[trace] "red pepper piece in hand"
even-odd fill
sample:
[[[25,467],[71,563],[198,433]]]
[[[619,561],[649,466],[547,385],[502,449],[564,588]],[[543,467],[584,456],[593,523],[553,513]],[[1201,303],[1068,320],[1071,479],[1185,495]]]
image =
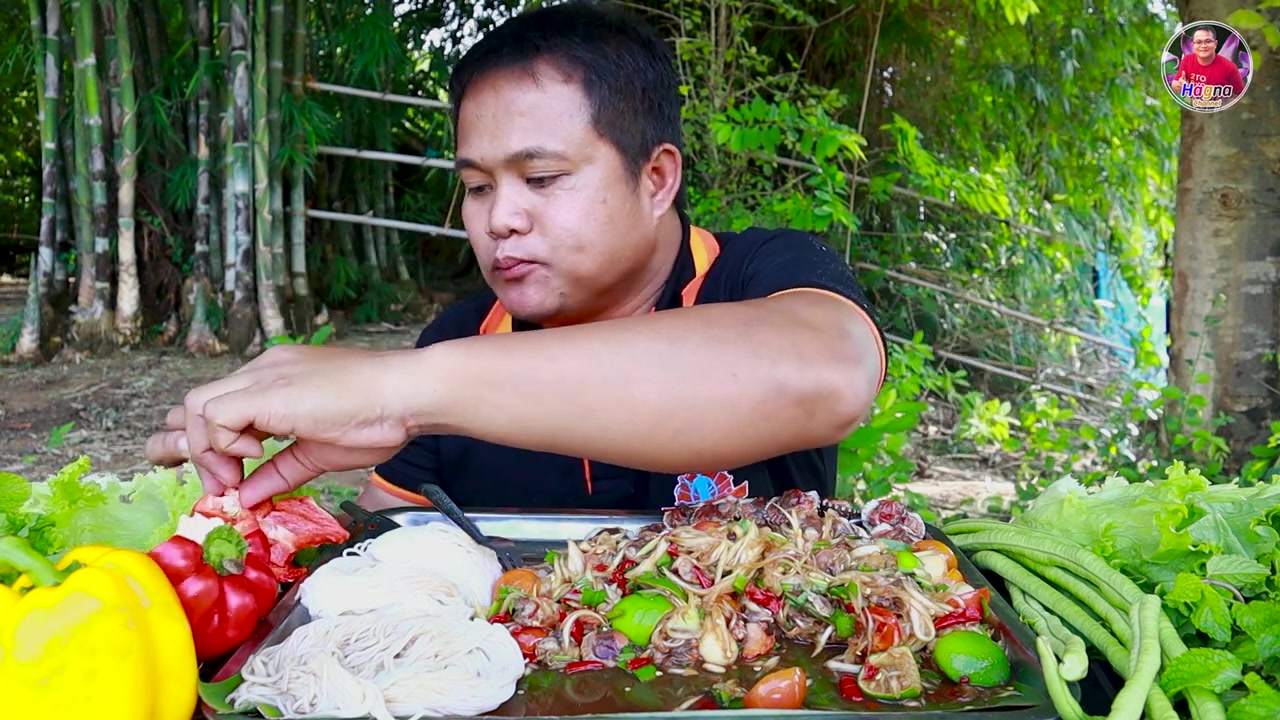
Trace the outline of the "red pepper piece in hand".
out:
[[[210,532],[202,545],[182,536],[174,536],[147,553],[163,571],[177,592],[192,630],[198,662],[218,658],[233,650],[249,638],[259,622],[274,606],[280,589],[270,566],[270,553],[266,536],[259,530],[243,535],[231,525],[222,525]]]

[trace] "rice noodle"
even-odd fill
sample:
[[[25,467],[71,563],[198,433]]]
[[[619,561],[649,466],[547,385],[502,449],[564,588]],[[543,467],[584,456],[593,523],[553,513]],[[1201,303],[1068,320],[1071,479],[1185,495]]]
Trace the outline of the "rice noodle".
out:
[[[399,528],[348,549],[344,554],[319,567],[299,588],[299,599],[312,619],[279,644],[256,651],[241,670],[245,682],[227,698],[239,711],[263,704],[274,706],[287,718],[371,716],[378,719],[486,714],[510,698],[526,667],[518,644],[505,628],[482,620],[501,568],[493,551],[476,544],[459,529],[444,522]]]
[[[379,720],[393,720],[397,717],[432,717],[446,715],[476,715],[492,711],[512,696],[524,670],[524,660],[517,643],[505,629],[475,618],[467,607],[438,605],[414,607],[389,607],[358,615],[342,615],[315,620],[294,631],[283,643],[255,652],[241,671],[244,681],[227,699],[238,710],[247,710],[260,703],[279,708],[285,718],[371,716]]]

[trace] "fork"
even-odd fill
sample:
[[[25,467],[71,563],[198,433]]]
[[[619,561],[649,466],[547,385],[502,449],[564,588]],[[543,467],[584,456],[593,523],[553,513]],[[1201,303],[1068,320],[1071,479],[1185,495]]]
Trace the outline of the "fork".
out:
[[[477,543],[493,551],[496,555],[503,571],[524,567],[525,563],[519,553],[511,546],[486,537],[479,529],[438,485],[426,483],[420,487],[420,494],[428,499],[432,504],[437,509]]]

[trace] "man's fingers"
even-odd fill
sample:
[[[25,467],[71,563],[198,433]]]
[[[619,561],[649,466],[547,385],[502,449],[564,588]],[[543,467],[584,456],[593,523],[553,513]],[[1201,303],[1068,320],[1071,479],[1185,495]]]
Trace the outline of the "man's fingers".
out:
[[[171,430],[154,434],[148,438],[144,446],[144,453],[147,459],[154,464],[168,467],[184,464],[189,458],[189,450],[185,431],[180,429],[176,430]]]
[[[288,492],[301,486],[323,474],[324,470],[309,462],[299,450],[298,444],[294,443],[282,450],[256,469],[239,488],[239,497],[243,507],[249,507],[282,493]]]
[[[185,429],[186,423],[186,409],[182,406],[177,406],[169,410],[166,415],[164,423],[166,429],[172,431]]]

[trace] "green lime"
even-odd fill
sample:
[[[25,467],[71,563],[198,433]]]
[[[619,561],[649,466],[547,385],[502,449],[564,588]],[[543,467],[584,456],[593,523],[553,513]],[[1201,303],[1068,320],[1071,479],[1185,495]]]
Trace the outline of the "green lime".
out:
[[[647,645],[656,626],[663,616],[673,609],[674,605],[665,595],[659,593],[635,592],[620,599],[609,612],[607,617],[613,629],[620,631],[632,642],[641,646]]]
[[[972,685],[989,687],[1005,684],[1010,678],[1010,667],[1008,658],[1000,646],[984,633],[959,629],[937,639],[934,646],[934,658],[944,674],[953,681],[960,682],[963,677]]]

